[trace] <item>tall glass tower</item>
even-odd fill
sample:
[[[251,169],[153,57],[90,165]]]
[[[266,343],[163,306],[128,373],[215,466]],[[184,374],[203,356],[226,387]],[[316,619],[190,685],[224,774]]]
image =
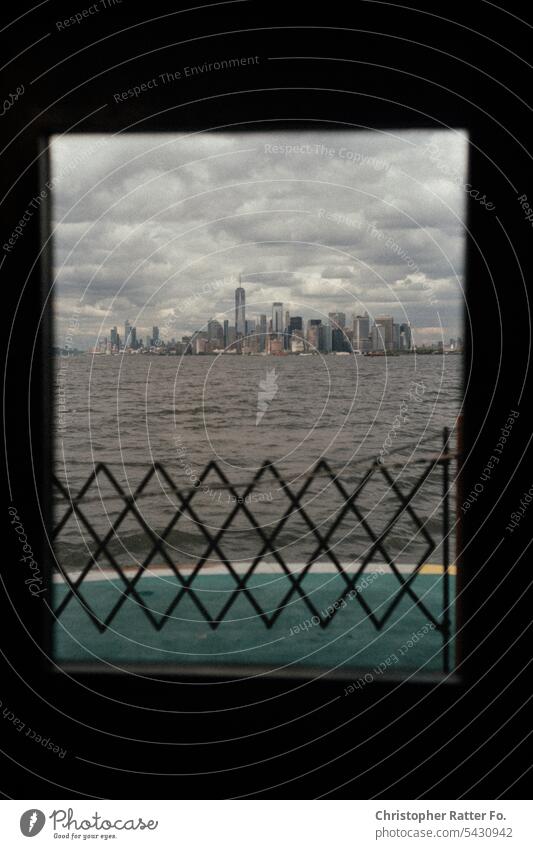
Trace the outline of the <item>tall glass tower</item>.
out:
[[[283,320],[283,304],[280,302],[274,302],[272,309],[272,333],[277,335],[281,335],[284,329]]]
[[[245,336],[245,290],[240,285],[235,291],[235,326],[236,338],[243,337]]]
[[[367,352],[369,348],[370,320],[368,314],[366,312],[362,315],[355,315],[353,319],[353,349],[362,353]]]

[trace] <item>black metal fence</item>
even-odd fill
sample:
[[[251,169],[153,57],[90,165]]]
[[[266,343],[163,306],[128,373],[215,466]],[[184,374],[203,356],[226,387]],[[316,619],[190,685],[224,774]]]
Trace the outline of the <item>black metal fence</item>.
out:
[[[53,530],[52,539],[57,542],[70,517],[75,517],[94,544],[86,563],[75,575],[64,568],[59,558],[55,561],[68,589],[55,610],[56,617],[76,598],[101,633],[105,632],[129,596],[135,600],[156,630],[162,629],[186,594],[212,629],[218,628],[241,593],[245,596],[267,628],[271,629],[295,595],[299,596],[321,627],[326,629],[348,596],[357,600],[376,629],[382,629],[405,595],[442,636],[442,658],[444,672],[449,670],[451,628],[450,603],[450,465],[457,455],[449,450],[449,431],[445,427],[441,452],[410,460],[409,465],[420,464],[420,472],[407,492],[403,491],[398,480],[391,472],[397,463],[372,462],[355,487],[347,488],[335,474],[327,461],[322,458],[305,477],[296,491],[286,484],[275,465],[265,461],[248,484],[238,491],[217,463],[209,462],[193,487],[186,492],[176,484],[165,467],[159,463],[152,465],[132,492],[127,492],[117,480],[109,466],[103,463],[97,464],[75,497],[56,476],[53,481],[58,503],[68,505]],[[337,601],[329,607],[326,615],[317,609],[301,584],[318,559],[327,556],[343,579],[344,588]],[[82,593],[82,585],[92,569],[98,568],[104,557],[123,583],[123,589],[113,607],[104,618],[98,616]],[[176,577],[179,586],[161,617],[157,618],[136,587],[157,554]],[[381,617],[376,615],[358,586],[360,578],[376,554],[380,555],[398,581],[398,588]],[[216,618],[210,614],[194,587],[195,579],[214,554],[236,583]],[[298,573],[291,569],[275,543],[294,510],[303,519],[315,541],[314,550]],[[314,480],[320,476],[327,476],[342,498],[342,506],[326,532],[321,531],[306,512],[303,500]],[[215,534],[198,514],[193,503],[198,490],[213,471],[217,475],[221,486],[233,496],[232,507]],[[288,588],[281,602],[274,611],[263,611],[249,583],[259,563],[270,555],[288,579]],[[403,574],[387,546],[387,538],[401,517],[407,513],[426,545],[410,574]],[[258,536],[258,552],[244,572],[239,572],[223,550],[223,538],[241,510]],[[261,483],[267,470],[284,490],[288,500],[287,507],[268,532],[261,526],[249,505],[251,495]],[[367,536],[369,543],[356,571],[346,571],[330,543],[338,526],[351,513]],[[206,542],[205,551],[190,570],[181,569],[166,542],[168,535],[184,517],[189,517],[198,527]],[[153,478],[165,483],[177,500],[177,508],[163,531],[157,532],[146,522],[137,505]],[[375,475],[383,476],[398,505],[379,533],[372,528],[357,501]],[[146,538],[146,555],[133,573],[128,573],[110,550],[110,544],[120,533],[121,526],[129,514],[134,516]],[[100,476],[104,476],[123,505],[104,536],[98,533],[84,511],[84,503],[91,498],[91,488],[98,483]],[[438,544],[442,549],[442,603],[440,615],[435,616],[415,590],[414,580]],[[416,511],[413,500],[427,479],[441,472],[441,532],[438,539],[428,531],[427,523]]]

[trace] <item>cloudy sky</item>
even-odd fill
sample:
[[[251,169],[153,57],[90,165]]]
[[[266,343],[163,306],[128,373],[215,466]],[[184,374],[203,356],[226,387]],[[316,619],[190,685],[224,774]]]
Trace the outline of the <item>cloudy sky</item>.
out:
[[[234,319],[234,290],[240,275],[247,294],[247,319],[271,310],[272,301],[282,301],[291,314],[318,318],[336,309],[348,313],[389,314],[414,326],[418,343],[462,334],[465,193],[467,137],[456,131],[368,132],[344,131],[323,132],[215,133],[111,136],[79,135],[52,139],[52,166],[54,214],[56,340],[60,345],[73,316],[80,322],[73,343],[83,349],[128,318],[143,338],[156,323],[167,340],[202,328],[211,317]]]

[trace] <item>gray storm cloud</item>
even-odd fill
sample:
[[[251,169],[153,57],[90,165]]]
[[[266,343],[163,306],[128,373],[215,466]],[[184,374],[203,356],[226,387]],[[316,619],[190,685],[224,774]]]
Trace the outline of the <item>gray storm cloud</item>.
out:
[[[461,131],[362,132],[342,130],[326,132],[210,133],[183,135],[84,136],[54,137],[51,147],[55,268],[55,307],[57,339],[65,332],[74,310],[79,317],[78,347],[85,347],[127,317],[143,334],[176,310],[175,337],[203,326],[212,315],[232,315],[234,287],[240,273],[246,290],[250,316],[267,311],[272,300],[281,300],[295,313],[310,317],[332,310],[389,312],[425,332],[443,326],[446,335],[461,333],[465,198],[467,138]]]

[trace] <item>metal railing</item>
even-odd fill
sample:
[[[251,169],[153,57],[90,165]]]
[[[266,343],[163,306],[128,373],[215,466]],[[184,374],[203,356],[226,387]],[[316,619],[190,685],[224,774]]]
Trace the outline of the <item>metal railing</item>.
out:
[[[356,485],[349,489],[341,482],[325,459],[321,459],[306,475],[296,492],[284,480],[275,465],[265,461],[249,483],[237,490],[217,463],[213,461],[207,464],[194,486],[188,490],[178,487],[163,464],[153,463],[132,493],[125,490],[106,463],[97,464],[77,494],[73,495],[57,477],[52,480],[59,501],[68,507],[53,529],[52,537],[56,544],[70,518],[74,517],[87,532],[94,545],[86,564],[75,574],[68,572],[56,557],[57,568],[67,588],[55,611],[58,618],[74,598],[78,601],[101,633],[105,632],[129,597],[135,600],[156,630],[162,630],[185,595],[191,600],[210,627],[217,630],[241,593],[245,596],[266,628],[272,628],[294,597],[298,596],[321,627],[326,628],[347,598],[356,598],[377,631],[381,630],[406,595],[442,636],[442,670],[449,671],[451,630],[450,603],[450,465],[458,454],[449,450],[449,429],[444,428],[442,450],[430,456],[403,461],[401,465],[421,464],[421,472],[405,493],[390,470],[399,463],[372,462]],[[98,568],[104,557],[125,585],[115,604],[104,618],[99,618],[80,589],[91,570]],[[160,556],[180,584],[162,615],[158,619],[137,590],[138,582],[147,571],[156,555]],[[235,586],[215,618],[210,614],[194,587],[195,580],[213,553],[233,578]],[[357,583],[376,553],[380,555],[398,581],[398,588],[380,618],[371,607]],[[336,602],[320,612],[301,584],[319,558],[328,557],[344,581],[344,588]],[[296,572],[290,568],[275,542],[294,511],[303,519],[316,543],[303,568]],[[409,515],[426,545],[410,574],[404,574],[386,545],[387,538],[403,515]],[[302,502],[315,479],[324,475],[329,479],[342,498],[342,504],[327,532],[322,532],[311,519]],[[178,507],[163,530],[158,534],[145,520],[136,505],[154,477],[164,481],[177,500]],[[209,474],[217,474],[221,487],[233,496],[233,505],[215,534],[200,516],[192,502]],[[289,583],[286,593],[275,610],[268,612],[261,607],[249,583],[260,562],[269,556],[276,561]],[[261,483],[268,469],[288,497],[288,505],[267,533],[257,520],[248,503],[253,492]],[[372,478],[381,474],[399,504],[380,532],[376,534],[358,504],[358,500]],[[239,572],[222,548],[223,538],[242,510],[259,539],[258,551],[246,570]],[[336,529],[349,513],[354,515],[370,542],[356,570],[346,571],[331,544]],[[184,517],[191,518],[207,542],[205,550],[191,569],[180,568],[166,542],[171,532]],[[124,569],[109,548],[112,541],[119,537],[121,525],[130,514],[136,519],[146,539],[146,556],[132,573]],[[442,604],[440,614],[435,616],[415,590],[414,581],[438,544],[442,544]],[[99,485],[100,475],[106,479],[123,506],[102,536],[84,512],[84,503],[91,500],[91,488]],[[441,470],[441,538],[438,542],[414,507],[414,498],[428,478]]]

